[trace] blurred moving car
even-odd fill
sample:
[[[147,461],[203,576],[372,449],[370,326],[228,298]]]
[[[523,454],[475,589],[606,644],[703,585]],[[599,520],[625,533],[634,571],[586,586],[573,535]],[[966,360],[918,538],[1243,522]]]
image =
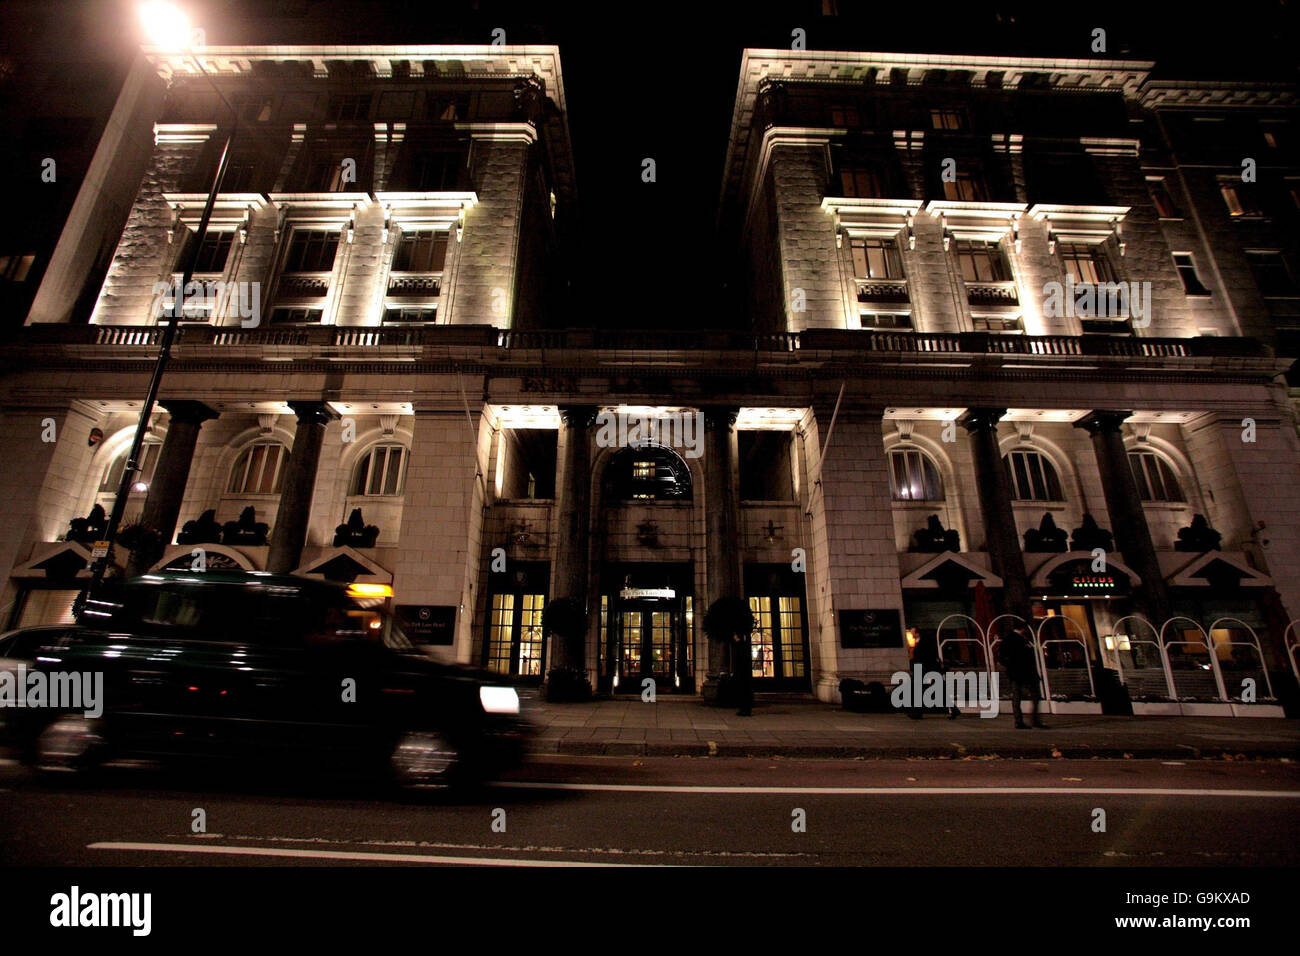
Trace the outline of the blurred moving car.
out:
[[[13,682],[2,688],[4,693],[0,700],[0,743],[13,743],[13,738],[8,718],[13,713],[15,701],[8,699],[10,692],[19,693],[23,687],[25,672],[31,669],[35,660],[37,648],[62,636],[67,631],[67,627],[34,627],[0,634],[0,674],[7,674],[9,678],[0,678]]]
[[[518,692],[495,675],[435,661],[417,651],[382,606],[390,591],[384,586],[336,583],[255,572],[163,572],[122,581],[83,607],[76,626],[24,630],[8,635],[36,659],[27,665],[51,672],[103,672],[103,715],[26,709],[13,712],[26,761],[45,769],[82,770],[115,758],[240,758],[314,771],[360,769],[412,787],[469,784],[520,761],[530,726],[521,716]]]

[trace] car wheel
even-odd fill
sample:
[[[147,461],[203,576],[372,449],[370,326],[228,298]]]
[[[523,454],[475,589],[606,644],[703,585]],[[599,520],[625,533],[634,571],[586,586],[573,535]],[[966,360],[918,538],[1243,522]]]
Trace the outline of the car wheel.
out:
[[[429,731],[412,731],[402,735],[393,751],[390,764],[395,779],[402,787],[448,786],[455,782],[461,763],[460,754],[444,735]]]
[[[35,741],[31,759],[38,770],[55,773],[75,773],[88,771],[101,763],[106,746],[101,722],[81,715],[66,715],[58,718],[41,732]]]

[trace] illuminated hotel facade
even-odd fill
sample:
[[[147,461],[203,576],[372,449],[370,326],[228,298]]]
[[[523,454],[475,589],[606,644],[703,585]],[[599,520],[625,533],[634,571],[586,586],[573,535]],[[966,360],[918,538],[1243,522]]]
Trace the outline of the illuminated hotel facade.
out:
[[[0,543],[9,624],[61,622],[84,579],[101,507],[109,510],[158,341],[158,288],[182,267],[231,118],[213,83],[240,114],[232,155],[195,275],[222,292],[186,313],[127,517],[143,547],[129,569],[227,567],[392,584],[394,611],[434,655],[540,681],[555,666],[580,669],[598,690],[697,693],[728,658],[703,632],[705,610],[722,597],[746,597],[757,618],[752,664],[760,687],[837,700],[842,679],[884,680],[907,661],[905,634],[939,633],[953,657],[979,662],[978,624],[1005,612],[1043,623],[1057,692],[1090,700],[1102,670],[1150,672],[1129,614],[1161,623],[1182,614],[1212,632],[1219,688],[1205,680],[1208,647],[1175,646],[1176,697],[1236,698],[1234,675],[1259,673],[1249,644],[1257,634],[1273,684],[1292,680],[1287,614],[1300,616],[1300,450],[1282,355],[1300,316],[1293,277],[1298,219],[1292,87],[1156,81],[1151,63],[747,50],[742,60],[718,210],[725,269],[743,292],[750,330],[634,331],[585,324],[566,298],[576,184],[559,54],[555,47],[412,47],[208,48],[201,78],[188,59],[150,52],[130,78],[27,319],[5,348],[3,441],[8,512]],[[78,315],[71,295],[94,257],[74,229],[119,199],[132,208],[92,311]],[[544,635],[542,608],[565,596],[587,609],[584,634]],[[677,422],[661,442],[608,441],[610,416]],[[1116,284],[1092,307],[1075,292],[1101,283]]]

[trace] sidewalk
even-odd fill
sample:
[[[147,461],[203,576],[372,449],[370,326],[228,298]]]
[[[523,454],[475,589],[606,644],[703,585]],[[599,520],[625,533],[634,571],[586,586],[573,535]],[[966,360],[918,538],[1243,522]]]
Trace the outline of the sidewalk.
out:
[[[1247,757],[1300,759],[1300,721],[1285,719],[1044,715],[1048,729],[1016,730],[1009,715],[987,720],[971,714],[952,721],[934,713],[917,722],[901,714],[854,714],[815,700],[758,700],[751,718],[738,717],[733,710],[703,705],[697,698],[660,698],[657,703],[643,703],[637,698],[581,704],[538,704],[532,718],[541,729],[533,750],[538,753],[572,755],[717,756],[739,757],[936,758],[1007,757],[1020,758],[1087,757],[1183,759]]]

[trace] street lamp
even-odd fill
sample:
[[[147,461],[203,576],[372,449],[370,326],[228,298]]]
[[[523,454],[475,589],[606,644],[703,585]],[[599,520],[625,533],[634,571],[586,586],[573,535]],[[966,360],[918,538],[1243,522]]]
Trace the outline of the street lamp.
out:
[[[93,565],[88,597],[94,597],[102,583],[105,572],[112,559],[113,546],[132,488],[143,483],[132,480],[139,469],[139,458],[177,331],[177,322],[183,310],[183,292],[191,281],[199,254],[228,164],[230,149],[238,116],[231,107],[232,121],[193,241],[185,258],[183,275],[162,333],[159,352],[103,538]],[[188,16],[174,4],[150,0],[138,8],[141,25],[146,35],[159,47],[188,53],[200,73],[212,83],[194,51],[204,45],[204,31],[191,28]],[[213,87],[229,108],[229,104],[213,82]]]

